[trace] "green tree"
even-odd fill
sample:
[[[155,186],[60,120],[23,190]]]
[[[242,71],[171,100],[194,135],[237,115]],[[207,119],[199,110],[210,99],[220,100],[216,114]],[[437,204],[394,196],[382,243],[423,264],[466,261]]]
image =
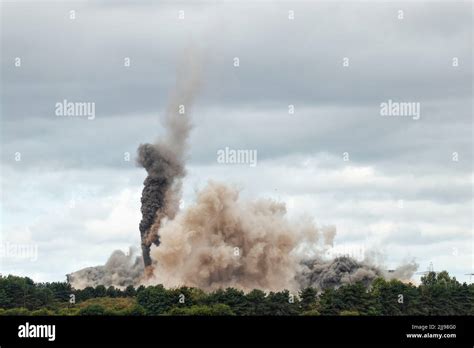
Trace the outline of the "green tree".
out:
[[[20,277],[9,275],[6,277],[0,277],[0,308],[14,308],[23,307],[29,310],[34,310],[44,306],[51,306],[53,303],[53,296],[51,290],[47,288],[44,284],[35,284],[29,277]]]
[[[469,300],[464,296],[468,294],[464,292],[460,283],[453,276],[452,279],[446,271],[439,272],[441,273],[430,272],[421,278],[422,283],[420,286],[422,307],[425,307],[425,314],[430,315],[457,315],[463,312],[464,306],[457,301]]]
[[[175,297],[171,292],[167,290],[161,285],[155,286],[150,286],[141,291],[137,295],[137,300],[138,304],[144,308],[147,315],[159,315],[164,313],[169,310],[172,306],[176,304]]]
[[[269,312],[267,305],[267,301],[265,292],[255,289],[246,294],[247,310],[247,315],[264,315]]]
[[[405,301],[406,297],[405,284],[397,280],[387,281],[381,278],[374,280],[372,285],[372,289],[371,294],[375,301],[375,305],[377,314],[384,315],[402,315],[404,312],[406,307],[403,302]]]
[[[95,287],[94,292],[94,297],[103,297],[107,296],[107,290],[104,285],[99,285]]]
[[[343,304],[339,303],[340,300],[335,289],[329,288],[323,291],[319,298],[319,302],[320,312],[323,315],[338,315],[341,310]]]
[[[109,286],[106,291],[106,296],[109,297],[113,298],[118,297],[120,293],[119,290],[112,286]]]
[[[315,288],[311,287],[307,287],[307,288],[302,289],[299,294],[300,300],[300,306],[303,311],[308,311],[316,308],[317,302],[317,291]]]
[[[236,315],[245,315],[248,311],[248,306],[246,297],[243,291],[232,288],[228,288],[224,290],[220,289],[210,294],[207,298],[207,304],[225,304],[229,306]]]
[[[177,316],[231,316],[235,315],[230,306],[223,304],[215,304],[210,306],[204,305],[194,305],[190,307],[175,307],[167,312],[168,315]]]
[[[95,294],[95,289],[92,287],[88,286],[81,290],[75,290],[76,300],[78,302],[83,301],[96,297]]]
[[[137,304],[136,304],[130,308],[126,313],[125,315],[134,316],[141,316],[146,315],[146,311],[145,310],[141,305]]]
[[[94,316],[105,315],[106,313],[106,309],[102,306],[97,304],[94,304],[90,305],[80,309],[79,314],[79,315],[88,316]]]
[[[124,292],[124,295],[127,297],[135,297],[136,293],[136,291],[134,287],[132,286],[134,285],[130,285],[128,286],[127,286]]]
[[[73,292],[73,290],[70,284],[69,283],[61,282],[54,282],[50,283],[45,283],[46,288],[47,288],[51,291],[54,298],[59,301],[69,301],[70,296]]]
[[[297,297],[291,294],[290,294],[288,290],[285,290],[280,292],[270,292],[267,297],[267,302],[266,311],[265,315],[299,315],[299,302]]]

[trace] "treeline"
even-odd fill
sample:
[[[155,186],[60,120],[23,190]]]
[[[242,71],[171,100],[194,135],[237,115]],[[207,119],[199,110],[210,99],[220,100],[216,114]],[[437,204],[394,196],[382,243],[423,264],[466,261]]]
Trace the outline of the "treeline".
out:
[[[35,283],[29,278],[13,276],[0,277],[0,315],[438,315],[474,315],[474,284],[461,284],[446,272],[436,273],[431,272],[422,277],[420,285],[407,284],[397,280],[387,281],[381,278],[375,280],[369,288],[360,283],[349,284],[335,289],[329,289],[319,292],[313,288],[306,288],[295,294],[285,291],[266,293],[260,290],[253,290],[247,293],[233,288],[222,289],[209,293],[196,288],[184,287],[173,289],[166,289],[161,285],[135,288],[131,286],[124,289],[100,286],[78,290],[63,282],[43,283]]]

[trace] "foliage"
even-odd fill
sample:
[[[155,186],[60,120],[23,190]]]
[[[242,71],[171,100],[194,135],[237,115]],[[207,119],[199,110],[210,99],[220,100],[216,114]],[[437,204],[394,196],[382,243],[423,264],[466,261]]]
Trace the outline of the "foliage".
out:
[[[474,284],[461,284],[446,272],[435,273],[431,272],[421,278],[421,284],[417,286],[397,280],[376,279],[369,288],[360,283],[347,284],[336,289],[327,289],[321,292],[311,287],[303,289],[297,294],[291,294],[288,290],[266,293],[257,289],[246,292],[233,288],[221,289],[208,293],[196,288],[185,287],[166,289],[161,285],[135,288],[131,286],[124,289],[100,286],[74,290],[68,283],[59,282],[47,283],[36,283],[29,278],[10,275],[0,277],[0,315],[59,315],[63,316],[78,315],[196,315],[208,316],[221,315],[303,315],[307,316],[322,315],[463,315],[474,315]],[[75,296],[75,303],[70,303],[71,294]]]
[[[137,300],[138,304],[144,308],[147,315],[159,315],[164,313],[171,309],[172,305],[175,303],[179,303],[179,301],[174,299],[174,294],[167,290],[161,285],[155,286],[150,286],[141,291],[137,295]]]
[[[210,306],[204,305],[194,305],[190,307],[174,307],[169,311],[166,314],[174,316],[194,316],[192,315],[201,316],[230,316],[235,315],[230,306],[223,304],[215,304]]]
[[[80,309],[79,311],[79,315],[93,316],[94,315],[105,315],[106,313],[106,308],[98,304],[91,304]]]

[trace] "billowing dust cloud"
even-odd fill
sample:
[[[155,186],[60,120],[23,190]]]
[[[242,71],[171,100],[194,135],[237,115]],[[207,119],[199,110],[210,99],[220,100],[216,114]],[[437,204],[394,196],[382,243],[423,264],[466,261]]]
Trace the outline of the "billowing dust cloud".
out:
[[[392,275],[367,262],[360,262],[346,256],[327,261],[320,256],[332,246],[335,235],[335,228],[331,226],[319,228],[309,219],[302,219],[298,223],[292,222],[287,218],[285,205],[271,200],[262,199],[252,202],[239,201],[239,191],[224,184],[210,182],[197,196],[196,203],[178,214],[175,219],[164,224],[159,231],[161,242],[160,246],[152,248],[151,256],[157,265],[148,284],[162,284],[166,287],[191,286],[210,291],[220,288],[233,287],[245,290],[260,289],[275,291],[286,289],[295,291],[308,286],[320,289],[331,288],[360,281],[368,285],[377,277],[393,278],[402,273],[396,269]],[[402,271],[410,270],[408,266],[403,266]]]
[[[212,182],[198,194],[196,203],[184,211],[179,213],[174,220],[167,222],[160,230],[161,245],[152,249],[151,255],[157,264],[151,282],[163,284],[168,287],[186,285],[208,290],[224,287],[234,287],[250,290],[256,288],[270,290],[289,288],[294,289],[298,287],[295,276],[300,270],[304,244],[315,246],[324,233],[309,221],[297,224],[290,224],[285,215],[286,211],[285,205],[271,200],[260,200],[253,202],[240,202],[238,190],[222,184]]]
[[[256,288],[264,290],[296,290],[308,286],[323,289],[360,281],[368,286],[376,277],[395,278],[408,280],[418,266],[413,263],[388,272],[368,261],[361,262],[347,256],[338,257],[330,260],[324,257],[326,251],[331,248],[336,232],[334,227],[319,228],[308,218],[293,222],[287,218],[285,204],[269,200],[245,201],[239,200],[239,191],[226,184],[211,182],[197,194],[196,202],[183,211],[179,211],[182,181],[186,174],[185,163],[191,126],[189,112],[196,93],[200,88],[198,68],[194,60],[189,60],[178,75],[178,82],[163,119],[165,135],[152,144],[141,144],[138,149],[137,163],[148,171],[141,197],[142,219],[139,226],[143,259],[132,259],[120,252],[115,251],[105,266],[91,267],[68,275],[68,280],[75,289],[101,284],[118,286],[162,284],[166,287],[191,286],[207,290],[230,287],[248,290]]]
[[[67,275],[67,280],[75,289],[81,289],[90,286],[94,287],[98,285],[103,285],[107,287],[112,286],[120,288],[124,288],[129,285],[138,286],[143,276],[144,268],[142,258],[137,252],[135,248],[130,248],[128,254],[125,253],[119,250],[114,251],[109,258],[105,265],[85,268]]]

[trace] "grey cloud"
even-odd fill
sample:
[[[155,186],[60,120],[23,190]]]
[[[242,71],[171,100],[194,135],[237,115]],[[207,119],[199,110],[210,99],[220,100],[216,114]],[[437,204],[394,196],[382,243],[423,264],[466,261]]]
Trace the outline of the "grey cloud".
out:
[[[191,141],[189,192],[195,182],[211,177],[240,182],[251,176],[256,178],[247,190],[256,195],[277,191],[289,199],[325,199],[326,208],[314,211],[319,219],[336,223],[346,222],[348,216],[361,225],[391,219],[371,213],[362,203],[360,209],[350,209],[354,199],[381,203],[399,198],[411,202],[430,202],[434,205],[404,216],[407,221],[430,221],[446,227],[447,232],[439,237],[422,235],[413,228],[414,244],[457,238],[447,233],[457,230],[469,231],[467,212],[472,205],[471,175],[472,171],[472,11],[469,3],[403,3],[404,21],[396,20],[399,3],[374,3],[246,2],[218,4],[211,2],[160,3],[123,1],[73,3],[79,17],[73,23],[66,17],[72,4],[52,3],[46,7],[32,2],[2,4],[2,63],[1,117],[2,209],[7,220],[24,221],[36,234],[49,225],[49,230],[37,236],[40,242],[66,229],[79,234],[79,220],[92,218],[85,207],[83,217],[56,223],[46,221],[36,226],[31,219],[68,200],[80,184],[97,189],[91,196],[116,193],[116,187],[138,188],[143,178],[143,172],[134,166],[133,156],[139,143],[155,140],[163,134],[159,121],[174,83],[178,62],[189,42],[207,51],[203,89],[191,116],[196,126]],[[347,165],[369,166],[386,178],[408,178],[406,183],[398,181],[379,186],[321,182],[288,175],[308,157],[325,157],[313,167],[317,171],[342,168]],[[253,169],[215,166],[216,150],[226,147],[258,149],[259,166]],[[420,121],[381,118],[378,104],[388,99],[422,102],[422,115]],[[96,102],[98,116],[92,121],[56,118],[53,104],[63,100]],[[93,263],[102,263],[103,246],[98,245],[85,256]],[[121,241],[111,249],[128,246],[126,238],[107,236]],[[186,21],[177,21],[177,9],[185,9]],[[296,21],[287,21],[287,10],[295,9]],[[74,256],[85,255],[89,247],[85,242]],[[22,57],[22,68],[13,68],[13,58]],[[408,231],[394,237],[394,243],[402,243]],[[344,69],[341,65],[345,56],[350,57],[350,68]],[[460,66],[454,69],[450,64],[453,57],[459,57]],[[123,68],[123,58],[132,58],[131,68]],[[348,164],[341,160],[343,152],[349,152],[351,160]],[[232,67],[233,57],[240,57],[240,68]],[[296,114],[288,115],[288,104],[295,104]],[[22,152],[22,162],[14,162],[14,153]],[[452,152],[459,152],[460,162],[451,161]],[[23,202],[31,202],[39,207],[33,212]],[[131,162],[123,161],[124,152],[131,152]],[[343,238],[358,238],[355,229]],[[429,186],[423,179],[440,180]]]

